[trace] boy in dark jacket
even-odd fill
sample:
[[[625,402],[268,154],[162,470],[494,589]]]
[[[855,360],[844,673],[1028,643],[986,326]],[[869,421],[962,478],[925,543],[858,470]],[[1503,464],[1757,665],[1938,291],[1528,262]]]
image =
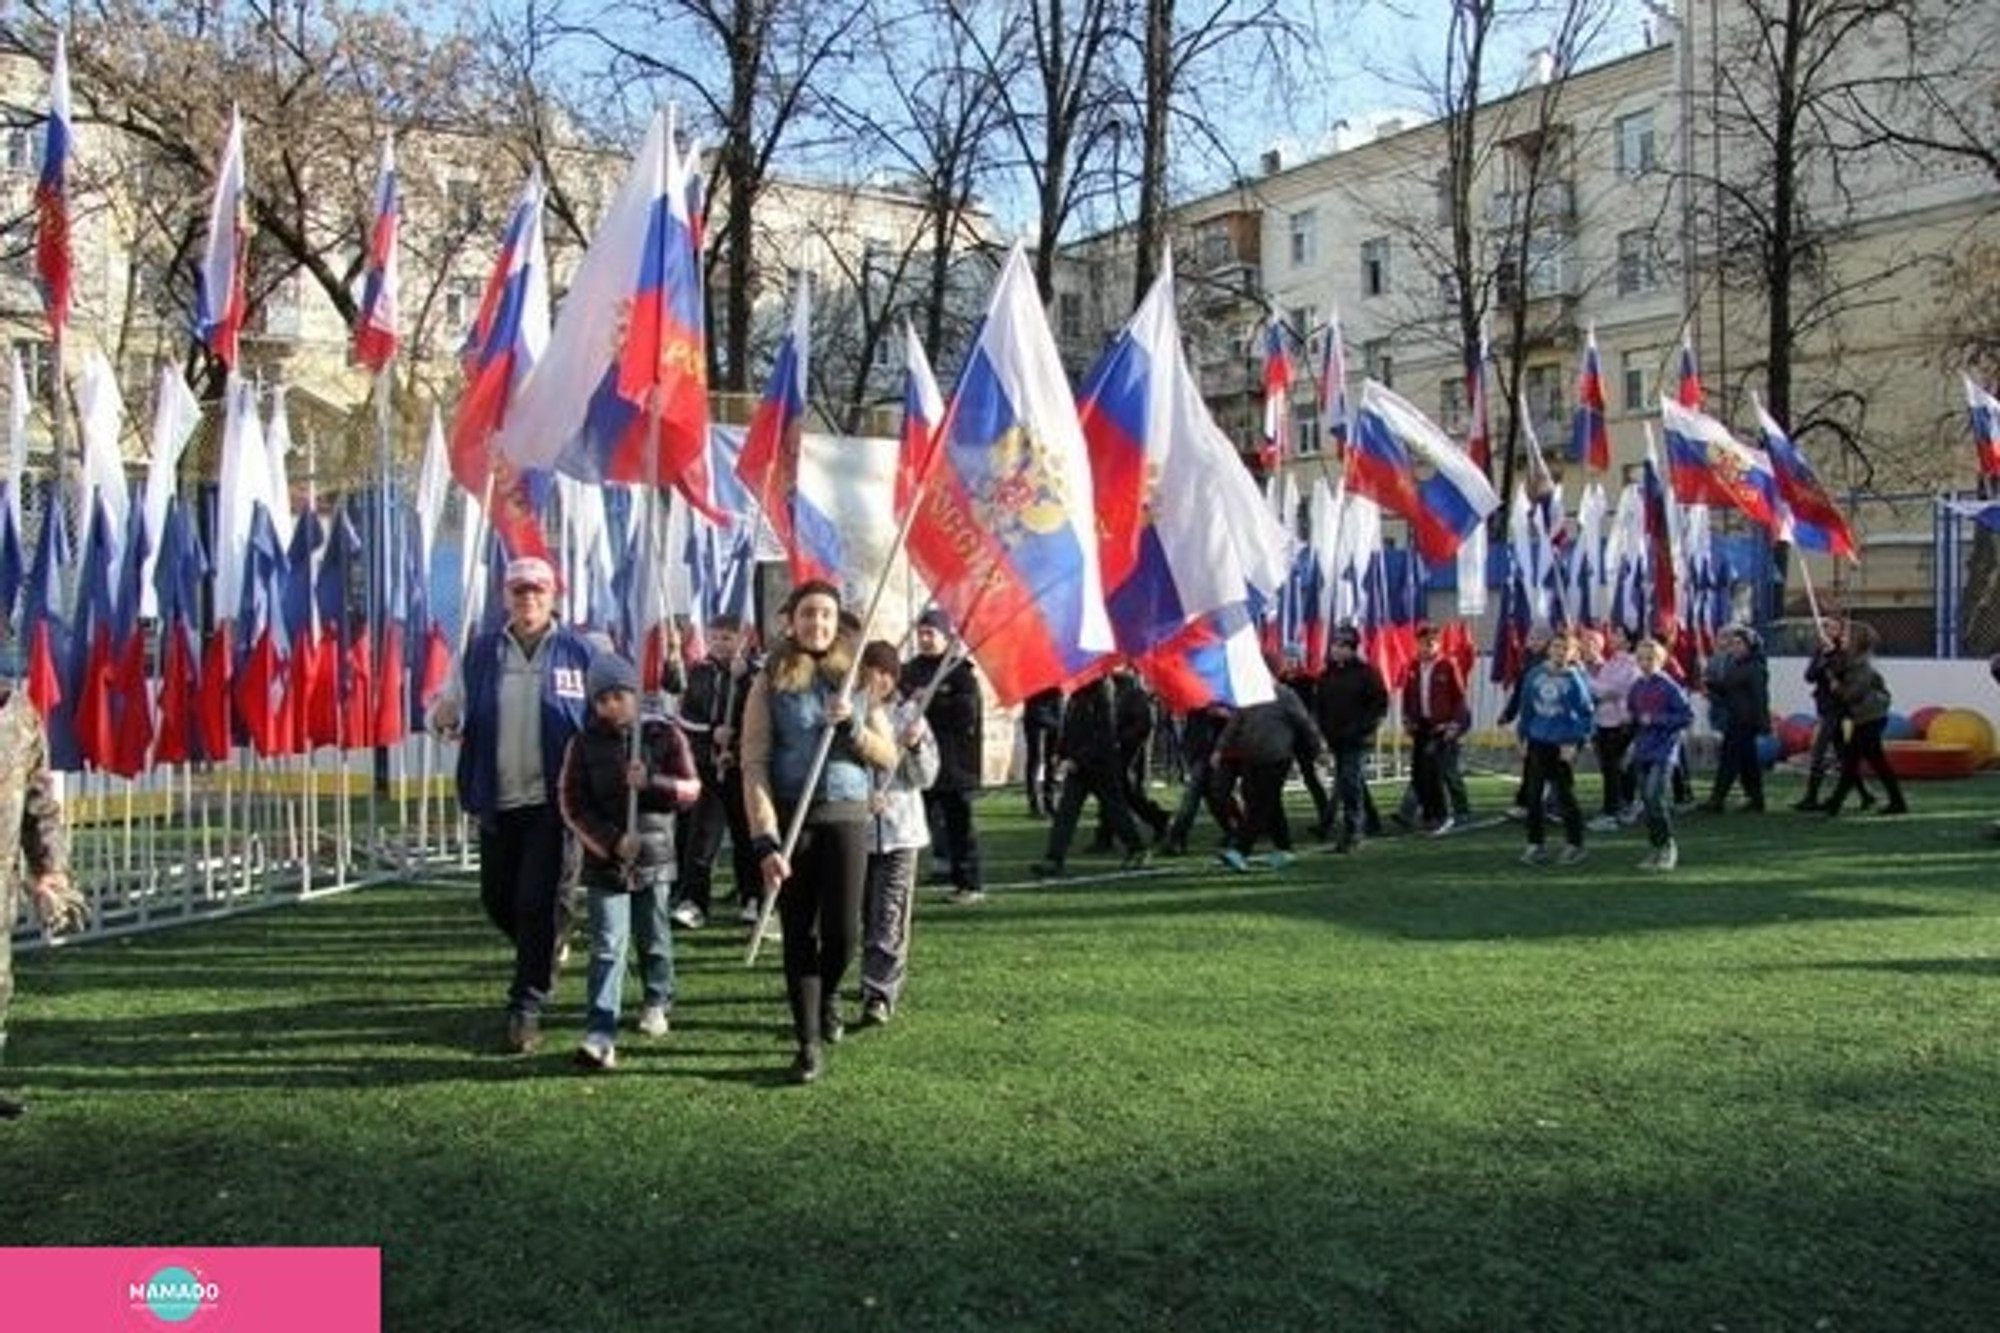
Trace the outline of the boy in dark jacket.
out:
[[[591,715],[566,748],[559,785],[560,814],[582,850],[582,881],[588,893],[591,934],[586,1032],[575,1058],[584,1068],[609,1069],[616,1065],[615,1042],[629,940],[637,935],[644,993],[639,1031],[653,1038],[667,1034],[674,991],[670,899],[675,872],[673,812],[693,804],[702,792],[690,749],[681,729],[667,718],[640,718],[637,670],[629,661],[607,650],[592,658],[585,677]]]
[[[1335,850],[1343,853],[1351,851],[1359,840],[1368,801],[1362,773],[1364,757],[1389,709],[1386,684],[1379,670],[1359,654],[1359,633],[1353,626],[1336,627],[1329,645],[1326,665],[1315,690],[1314,704],[1318,728],[1333,756],[1334,792],[1320,833],[1336,835]]]
[[[1296,756],[1306,755],[1305,762],[1317,763],[1324,747],[1310,713],[1289,686],[1274,679],[1274,700],[1239,708],[1217,741],[1216,750],[1220,763],[1241,776],[1243,818],[1231,832],[1230,845],[1217,855],[1220,862],[1239,872],[1247,871],[1255,842],[1268,831],[1274,847],[1266,863],[1280,869],[1293,859],[1289,823],[1283,805],[1283,786]]]

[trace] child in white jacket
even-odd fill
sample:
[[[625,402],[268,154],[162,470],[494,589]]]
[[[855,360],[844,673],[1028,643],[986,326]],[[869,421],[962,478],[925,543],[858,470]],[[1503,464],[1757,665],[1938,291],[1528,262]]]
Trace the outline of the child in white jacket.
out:
[[[930,841],[921,793],[937,778],[939,751],[925,719],[913,700],[895,700],[901,664],[893,644],[879,640],[868,643],[861,658],[861,679],[865,689],[888,708],[900,755],[894,769],[876,774],[876,786],[869,805],[873,813],[863,905],[862,975],[863,1025],[879,1026],[890,1022],[907,977],[917,854]]]

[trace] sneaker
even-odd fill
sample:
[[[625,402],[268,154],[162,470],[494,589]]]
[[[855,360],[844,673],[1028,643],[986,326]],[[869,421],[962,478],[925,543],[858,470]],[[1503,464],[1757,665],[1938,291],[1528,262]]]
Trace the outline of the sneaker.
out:
[[[658,1038],[666,1036],[670,1030],[670,1019],[666,1009],[659,1005],[648,1005],[643,1010],[638,1023],[638,1030],[647,1037]]]
[[[1619,817],[1613,814],[1604,814],[1590,820],[1587,825],[1588,830],[1594,832],[1614,832],[1621,827]]]
[[[1656,849],[1651,851],[1637,863],[1635,868],[1643,872],[1652,872],[1660,870],[1660,851]]]
[[[1503,818],[1511,822],[1525,822],[1527,811],[1525,807],[1520,805],[1512,805],[1503,814]]]
[[[1126,854],[1121,862],[1121,868],[1127,870],[1137,870],[1145,868],[1150,858],[1150,851],[1146,848],[1142,847],[1134,849]]]
[[[1283,850],[1275,850],[1266,856],[1265,862],[1271,869],[1280,870],[1290,866],[1296,858],[1292,852]]]
[[[1644,816],[1644,808],[1642,803],[1635,802],[1626,806],[1617,813],[1616,818],[1620,826],[1630,826],[1638,823]]]
[[[840,1044],[845,1034],[845,1022],[836,1008],[828,1007],[822,1010],[820,1024],[822,1041],[829,1045]]]
[[[1519,858],[1519,862],[1524,865],[1542,865],[1549,859],[1544,847],[1538,844],[1529,844]]]
[[[1658,850],[1657,857],[1656,869],[1663,872],[1675,870],[1678,863],[1677,843],[1671,840]]]
[[[861,1020],[863,1027],[887,1026],[892,1020],[894,1010],[887,1000],[878,996],[869,998],[863,1005]]]
[[[948,899],[953,903],[959,905],[976,905],[987,901],[987,896],[982,890],[971,888],[961,888],[954,891]]]
[[[754,901],[745,901],[740,906],[737,915],[738,924],[754,925],[758,918],[760,909],[758,903]]]
[[[1884,804],[1874,812],[1878,817],[1887,816],[1896,816],[1908,813],[1909,807],[1901,800]]]
[[[689,901],[683,901],[672,909],[670,916],[674,924],[690,931],[702,929],[706,923],[705,913],[699,905]]]
[[[1451,833],[1457,825],[1457,820],[1452,816],[1447,815],[1439,820],[1429,831],[1429,837],[1444,837]]]
[[[8,1120],[17,1119],[26,1114],[28,1108],[25,1103],[11,1098],[0,1096],[0,1120]]]
[[[1237,872],[1244,873],[1249,870],[1249,863],[1246,857],[1239,851],[1233,848],[1226,848],[1217,853],[1217,858],[1220,863]]]
[[[1582,861],[1587,855],[1585,847],[1580,844],[1572,843],[1567,845],[1556,855],[1557,864],[1565,866],[1574,865]]]
[[[535,1014],[515,1011],[508,1014],[506,1034],[506,1043],[509,1049],[517,1054],[528,1055],[535,1053],[540,1043],[539,1019]]]
[[[1823,807],[1817,798],[1811,797],[1805,797],[1791,804],[1791,809],[1798,812],[1810,813],[1820,811]]]
[[[609,1038],[596,1034],[592,1034],[585,1037],[574,1055],[574,1061],[580,1068],[596,1071],[607,1071],[615,1068],[617,1061],[615,1047]]]
[[[789,1070],[789,1077],[792,1082],[803,1085],[813,1083],[823,1071],[823,1060],[820,1046],[816,1043],[807,1043],[800,1046]]]
[[[1038,861],[1031,864],[1030,872],[1034,877],[1042,879],[1061,878],[1066,874],[1066,869],[1063,863],[1059,861]]]

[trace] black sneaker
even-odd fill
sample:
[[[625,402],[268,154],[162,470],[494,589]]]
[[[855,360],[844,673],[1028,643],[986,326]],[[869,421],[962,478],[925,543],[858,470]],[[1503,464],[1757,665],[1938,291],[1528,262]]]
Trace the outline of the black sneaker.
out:
[[[25,1103],[11,1098],[0,1096],[0,1120],[11,1120],[21,1118],[28,1109]]]
[[[843,1040],[845,1033],[845,1023],[838,1011],[829,1007],[822,1012],[820,1023],[822,1040],[829,1045],[839,1044]]]
[[[801,1044],[789,1070],[789,1076],[792,1082],[803,1085],[813,1083],[823,1071],[823,1060],[820,1046],[816,1043]]]
[[[1062,861],[1039,861],[1031,864],[1029,868],[1032,875],[1037,878],[1061,878],[1067,873]]]

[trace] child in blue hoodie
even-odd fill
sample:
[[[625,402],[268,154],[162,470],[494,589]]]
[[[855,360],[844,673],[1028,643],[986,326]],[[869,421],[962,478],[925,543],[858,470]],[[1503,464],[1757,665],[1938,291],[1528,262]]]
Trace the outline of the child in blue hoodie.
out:
[[[1584,858],[1584,821],[1575,795],[1573,760],[1580,746],[1591,739],[1595,726],[1595,704],[1574,636],[1564,633],[1551,637],[1544,659],[1531,667],[1523,682],[1517,728],[1526,749],[1524,780],[1528,844],[1520,860],[1525,864],[1541,864],[1548,858],[1543,844],[1546,818],[1545,795],[1552,788],[1567,843],[1556,859],[1559,864],[1572,865]]]
[[[1684,690],[1664,670],[1668,652],[1659,640],[1647,637],[1636,646],[1634,654],[1640,673],[1628,692],[1627,709],[1636,729],[1631,750],[1651,851],[1637,866],[1642,871],[1671,871],[1677,866],[1678,854],[1672,819],[1671,783],[1679,758],[1682,734],[1692,720],[1692,707]]]

